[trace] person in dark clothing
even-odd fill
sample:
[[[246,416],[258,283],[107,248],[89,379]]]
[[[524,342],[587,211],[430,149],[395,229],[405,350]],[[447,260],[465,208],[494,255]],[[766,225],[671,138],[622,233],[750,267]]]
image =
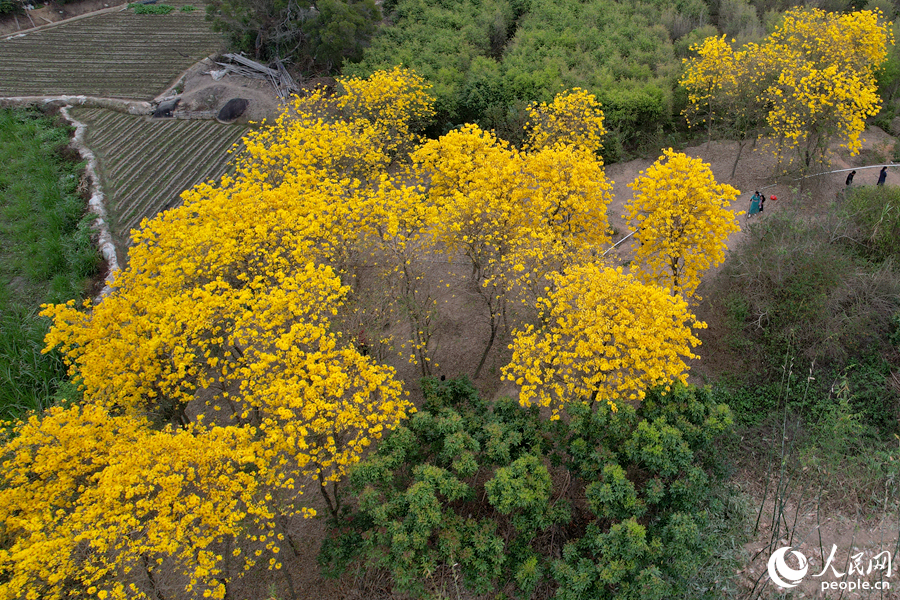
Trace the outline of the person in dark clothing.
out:
[[[885,166],[881,169],[877,183],[878,186],[883,186],[886,180],[887,171],[887,167]]]
[[[856,173],[855,169],[849,173],[849,174],[846,179],[846,186],[850,186]]]

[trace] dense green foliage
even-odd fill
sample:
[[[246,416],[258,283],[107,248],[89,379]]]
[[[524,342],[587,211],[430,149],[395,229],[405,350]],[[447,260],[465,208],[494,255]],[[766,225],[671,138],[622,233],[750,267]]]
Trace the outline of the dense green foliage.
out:
[[[231,47],[262,60],[284,59],[297,65],[306,73],[331,72],[339,68],[343,60],[358,61],[381,16],[380,11],[373,0],[308,0],[298,3],[291,0],[210,0],[207,4],[207,19],[212,21],[214,30],[223,32],[228,36]]]
[[[886,433],[896,431],[900,412],[897,390],[890,385],[890,376],[900,365],[897,352],[900,321],[900,275],[895,268],[899,219],[897,214],[898,191],[891,188],[864,188],[851,193],[845,201],[822,208],[821,214],[810,220],[789,211],[777,212],[749,225],[747,239],[731,254],[712,299],[723,310],[731,348],[759,366],[754,375],[738,379],[752,391],[734,404],[739,417],[746,415],[751,421],[763,417],[779,404],[785,370],[794,362],[796,371],[805,377],[811,364],[813,381],[805,398],[796,402],[811,415],[832,402],[834,383],[846,377],[852,406],[867,425],[876,426]]]
[[[686,593],[697,579],[716,541],[706,534],[712,513],[722,508],[712,492],[723,473],[713,447],[730,431],[732,419],[728,406],[715,404],[707,391],[677,385],[667,396],[652,390],[638,408],[623,403],[616,413],[605,404],[570,406],[568,419],[551,421],[509,399],[486,403],[466,380],[441,382],[426,379],[424,407],[386,439],[351,475],[351,485],[359,506],[333,522],[332,536],[325,542],[320,560],[331,575],[338,575],[356,561],[368,568],[390,571],[395,589],[419,598],[438,589],[443,572],[476,593],[526,598],[541,589],[540,596],[570,599],[635,599],[672,598]]]
[[[611,136],[603,154],[609,158],[657,133],[680,111],[673,96],[674,82],[681,66],[673,42],[706,24],[707,7],[701,0],[684,0],[677,3],[600,0],[539,2],[523,0],[399,0],[385,5],[394,24],[381,29],[359,65],[346,65],[345,72],[364,75],[400,62],[422,74],[434,85],[439,122],[445,129],[456,123],[475,121],[516,142],[521,135],[522,107],[533,101],[548,101],[562,88],[581,87],[596,95],[603,105]]]
[[[61,302],[82,296],[99,263],[99,257],[91,242],[90,217],[85,216],[85,201],[76,194],[81,168],[65,150],[69,140],[69,129],[36,111],[0,109],[0,418],[5,418],[46,405],[65,378],[66,369],[57,354],[40,354],[49,321],[36,315],[42,302]]]

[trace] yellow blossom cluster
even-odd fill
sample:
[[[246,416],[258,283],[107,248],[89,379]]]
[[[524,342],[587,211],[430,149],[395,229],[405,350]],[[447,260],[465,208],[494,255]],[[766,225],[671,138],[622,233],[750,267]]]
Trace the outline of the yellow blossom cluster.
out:
[[[428,92],[431,86],[421,77],[410,70],[399,66],[389,71],[377,71],[367,78],[339,78],[337,95],[331,95],[322,89],[310,95],[296,100],[292,106],[296,114],[314,114],[351,123],[363,121],[369,125],[378,138],[378,145],[392,156],[409,152],[420,139],[415,133],[424,127],[434,116],[433,99]]]
[[[685,381],[686,359],[695,358],[690,349],[700,343],[692,334],[691,326],[700,326],[681,297],[671,295],[657,286],[643,284],[618,269],[604,268],[590,262],[552,275],[554,287],[540,302],[544,325],[540,329],[530,325],[516,333],[512,358],[503,375],[520,386],[519,402],[552,408],[555,417],[567,402],[586,400],[609,403],[614,410],[617,400],[642,400],[647,388],[659,385],[667,386],[675,380]]]
[[[688,122],[691,126],[704,122],[711,128],[716,114],[732,108],[727,100],[739,89],[739,69],[743,64],[741,53],[736,53],[724,36],[706,38],[703,43],[692,48],[698,55],[690,61],[685,59],[687,67],[679,83],[687,90],[689,106],[685,113]]]
[[[738,190],[726,184],[717,184],[709,166],[698,159],[667,149],[662,156],[630,185],[634,191],[632,199],[625,207],[627,211],[626,217],[637,231],[635,236],[640,243],[635,256],[639,276],[644,283],[660,285],[686,297],[693,296],[700,281],[701,273],[724,261],[727,235],[740,230],[736,214],[728,208],[739,194]]]
[[[7,543],[0,548],[0,599],[53,600],[72,596],[114,599],[157,598],[157,585],[180,586],[179,598],[224,598],[226,578],[238,577],[256,562],[236,549],[252,547],[252,540],[268,538],[274,530],[273,514],[259,498],[260,485],[252,473],[252,430],[234,427],[202,427],[199,423],[177,430],[152,428],[148,421],[126,415],[114,416],[98,404],[51,409],[41,418],[35,416],[15,428],[0,453],[0,518]]]

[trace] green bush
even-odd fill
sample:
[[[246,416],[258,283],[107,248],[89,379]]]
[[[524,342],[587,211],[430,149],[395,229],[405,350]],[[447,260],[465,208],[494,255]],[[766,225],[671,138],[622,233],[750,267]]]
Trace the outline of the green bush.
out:
[[[0,0],[0,15],[8,15],[22,12],[22,2],[15,0]]]
[[[326,574],[336,577],[353,565],[390,572],[395,591],[422,598],[446,588],[452,576],[461,575],[461,583],[476,594],[527,598],[539,588],[543,596],[584,600],[671,598],[686,594],[711,555],[713,540],[704,536],[717,482],[724,474],[713,446],[731,430],[732,416],[727,406],[714,404],[708,392],[679,385],[665,396],[653,390],[638,408],[623,403],[616,413],[603,404],[571,406],[568,420],[550,421],[506,398],[489,406],[466,380],[443,382],[424,380],[425,406],[382,442],[377,451],[353,470],[349,480],[359,505],[332,522],[331,534],[323,545],[320,561]]]
[[[156,4],[150,5],[138,3],[131,3],[129,6],[135,14],[163,15],[168,14],[174,11],[175,7],[171,5],[161,4]]]

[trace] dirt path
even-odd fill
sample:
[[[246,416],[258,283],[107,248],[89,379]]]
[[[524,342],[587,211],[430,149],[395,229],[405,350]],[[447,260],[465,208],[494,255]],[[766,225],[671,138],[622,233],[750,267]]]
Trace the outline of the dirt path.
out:
[[[776,165],[774,155],[760,144],[754,149],[745,146],[735,177],[730,176],[738,147],[738,142],[714,141],[683,149],[689,156],[701,159],[710,165],[717,182],[726,183],[740,190],[741,194],[731,208],[736,212],[748,210],[750,198],[755,190],[764,191],[767,196],[775,195],[779,201],[767,203],[766,210],[774,212],[787,205],[795,205],[805,210],[812,209],[824,199],[832,199],[844,186],[845,173],[818,176],[800,180],[777,181],[773,174]],[[629,185],[644,170],[655,161],[647,159],[639,159],[611,165],[606,168],[607,177],[614,181],[614,199],[609,208],[610,222],[623,236],[630,231],[623,217],[625,204],[633,198]],[[832,158],[830,170],[882,163],[889,164],[896,139],[875,126],[865,132],[862,151],[856,156],[851,158],[844,152],[836,152]],[[854,181],[855,185],[872,185],[877,181],[878,169],[867,169],[859,172]],[[730,250],[742,239],[743,233],[739,232],[728,237],[727,244]],[[630,241],[622,244],[624,248],[619,254],[623,261],[631,258]],[[888,177],[896,182],[900,182],[900,172]],[[747,216],[738,218],[742,226],[746,224]],[[714,276],[717,271],[707,273],[706,278]]]

